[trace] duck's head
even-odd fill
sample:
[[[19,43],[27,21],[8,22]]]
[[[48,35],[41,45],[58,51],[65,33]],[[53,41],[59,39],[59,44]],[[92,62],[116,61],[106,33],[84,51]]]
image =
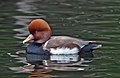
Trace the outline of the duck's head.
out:
[[[36,19],[34,20],[28,25],[28,29],[30,34],[29,35],[23,42],[24,43],[28,42],[32,40],[33,40],[37,43],[43,43],[47,41],[51,36],[51,32],[52,34],[51,29],[47,22],[42,19]]]

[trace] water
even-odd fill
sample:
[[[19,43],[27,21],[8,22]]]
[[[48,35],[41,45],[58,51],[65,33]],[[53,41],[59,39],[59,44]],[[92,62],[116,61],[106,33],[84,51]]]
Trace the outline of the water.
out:
[[[120,13],[120,1],[118,0],[64,0],[18,0],[7,1],[9,0],[2,1],[2,0],[0,2],[1,3],[0,10],[0,42],[0,72],[0,77],[3,78],[57,78],[65,77],[72,78],[118,78],[120,77],[119,73],[120,73],[119,63],[120,65],[119,57],[120,35],[120,17],[119,19]],[[44,62],[48,62],[49,65],[50,63],[50,67],[45,67],[41,65],[40,69],[33,69],[34,66],[27,66],[28,64],[26,61],[25,56],[26,58],[25,49],[25,45],[22,44],[22,40],[28,35],[27,26],[30,21],[35,18],[42,18],[46,19],[48,23],[49,23],[53,30],[53,35],[67,35],[88,40],[94,40],[99,42],[103,44],[102,48],[95,51],[94,53],[94,57],[93,61],[82,61],[79,57],[74,59],[70,64],[68,63],[70,59],[62,61],[52,62],[48,61],[44,61]],[[61,56],[62,58],[66,58],[67,57]]]

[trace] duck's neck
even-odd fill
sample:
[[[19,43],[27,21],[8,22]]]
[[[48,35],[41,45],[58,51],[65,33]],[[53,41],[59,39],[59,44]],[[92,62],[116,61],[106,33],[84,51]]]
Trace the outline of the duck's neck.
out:
[[[48,31],[43,31],[42,33],[41,31],[40,38],[34,42],[38,43],[44,43],[50,39],[51,35],[52,34]]]

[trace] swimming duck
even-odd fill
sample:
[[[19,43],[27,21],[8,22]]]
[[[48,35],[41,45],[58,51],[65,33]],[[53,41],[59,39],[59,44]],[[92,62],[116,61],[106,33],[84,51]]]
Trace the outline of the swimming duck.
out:
[[[29,44],[27,48],[27,52],[32,51],[33,51],[34,54],[34,51],[37,55],[37,53],[40,54],[48,53],[53,54],[78,54],[76,53],[84,51],[88,52],[101,47],[101,44],[96,44],[96,42],[92,41],[85,41],[81,39],[71,37],[67,36],[52,36],[52,31],[49,25],[45,20],[41,19],[34,19],[28,26],[29,34],[30,32],[29,36],[22,42],[24,43],[32,41],[34,41],[34,42]]]

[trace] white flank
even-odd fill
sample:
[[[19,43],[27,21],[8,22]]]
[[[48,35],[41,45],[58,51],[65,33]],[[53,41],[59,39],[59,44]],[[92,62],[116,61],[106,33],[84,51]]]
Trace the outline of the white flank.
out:
[[[55,48],[50,48],[50,52],[53,54],[75,54],[79,52],[78,48],[71,48],[73,49],[67,48],[59,48],[53,49]]]

